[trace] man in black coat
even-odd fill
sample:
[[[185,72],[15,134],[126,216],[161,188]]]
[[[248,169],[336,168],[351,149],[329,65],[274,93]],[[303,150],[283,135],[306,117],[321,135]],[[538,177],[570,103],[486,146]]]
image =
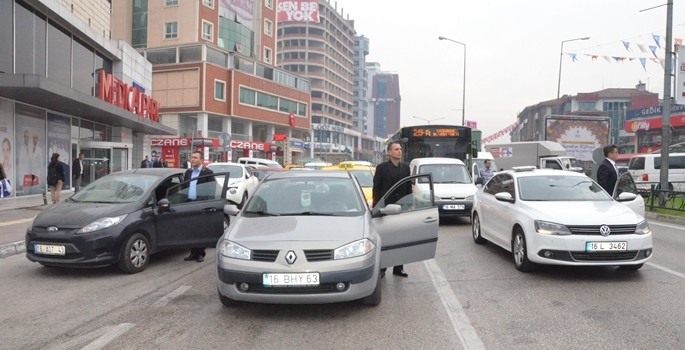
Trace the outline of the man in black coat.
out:
[[[83,176],[83,166],[82,162],[84,157],[84,153],[80,153],[76,159],[74,159],[72,166],[72,174],[74,190],[74,193],[78,193],[80,190],[82,180]]]
[[[379,199],[393,186],[402,179],[410,175],[410,170],[409,166],[400,162],[402,155],[402,148],[399,142],[392,142],[388,144],[387,149],[389,160],[378,165],[373,180],[373,206],[375,207]],[[385,205],[395,203],[405,195],[411,193],[411,184],[407,182],[407,187],[395,192],[386,198]],[[408,275],[403,269],[403,265],[398,265],[393,268],[393,274],[403,277],[408,277]],[[385,268],[381,272],[381,277],[385,276]]]
[[[143,161],[141,161],[141,168],[151,168],[152,166],[152,165],[149,159],[149,156],[146,155]]]
[[[211,170],[203,166],[203,153],[199,151],[193,151],[190,162],[191,162],[191,168],[187,169],[184,175],[184,180],[187,180],[201,176],[213,174]],[[191,182],[189,186],[188,199],[191,201],[198,199],[197,185],[211,181],[215,181],[214,176],[208,176]],[[186,261],[196,260],[198,262],[204,261],[205,255],[205,247],[199,247],[195,248],[191,248],[190,255],[183,259]]]
[[[613,195],[614,188],[618,177],[618,170],[615,162],[618,158],[619,153],[616,145],[608,145],[603,148],[603,151],[605,158],[600,164],[597,171],[597,181],[604,190],[611,195]]]

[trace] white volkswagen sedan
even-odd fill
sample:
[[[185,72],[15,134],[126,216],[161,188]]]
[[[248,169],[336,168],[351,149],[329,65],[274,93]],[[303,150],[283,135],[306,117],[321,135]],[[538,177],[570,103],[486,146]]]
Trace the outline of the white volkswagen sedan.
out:
[[[572,265],[582,266],[597,265],[616,265],[625,270],[637,270],[652,256],[652,235],[646,219],[618,201],[630,201],[635,199],[636,194],[625,192],[620,194],[617,201],[610,196],[593,180],[582,174],[571,172],[529,167],[521,167],[498,173],[475,195],[472,213],[472,233],[474,241],[479,245],[489,241],[511,252],[516,268],[521,271],[533,271],[537,264]]]

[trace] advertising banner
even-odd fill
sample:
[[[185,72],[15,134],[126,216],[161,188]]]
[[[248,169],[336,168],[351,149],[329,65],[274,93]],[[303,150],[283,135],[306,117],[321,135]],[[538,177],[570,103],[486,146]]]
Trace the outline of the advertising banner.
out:
[[[678,58],[676,68],[676,89],[675,93],[676,103],[681,105],[685,105],[685,45],[679,45],[679,49],[677,52],[677,56]]]
[[[319,23],[318,0],[284,0],[278,1],[277,14],[277,22],[308,22]]]
[[[15,149],[15,164],[16,168],[15,173],[16,179],[14,186],[16,196],[20,196],[34,194],[39,194],[46,189],[45,179],[49,158],[45,150],[46,142],[45,137],[46,133],[45,114],[43,110],[20,104],[16,104],[15,109],[16,118],[15,139],[20,143]]]
[[[593,161],[592,155],[595,149],[608,145],[609,129],[609,120],[605,118],[601,119],[575,118],[555,117],[548,117],[546,121],[546,140],[557,142],[563,146],[567,151],[567,155],[572,156],[581,161]]]
[[[15,147],[14,136],[13,132],[14,128],[13,106],[13,102],[9,100],[0,98],[0,141],[1,145],[0,162],[7,178],[11,180],[11,184],[13,187],[15,183],[14,170],[14,156],[13,151]],[[15,193],[12,190],[11,196]]]

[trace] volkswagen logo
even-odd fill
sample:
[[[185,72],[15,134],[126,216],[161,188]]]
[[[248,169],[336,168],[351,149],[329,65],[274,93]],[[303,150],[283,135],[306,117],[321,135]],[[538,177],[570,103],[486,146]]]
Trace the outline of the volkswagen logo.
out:
[[[291,265],[296,261],[297,257],[294,251],[291,250],[286,253],[285,258],[286,262]]]
[[[54,232],[58,231],[58,227],[54,226],[49,226],[47,229],[48,232]]]
[[[600,225],[599,231],[602,236],[606,236],[605,237],[610,235],[610,227],[607,225],[602,225],[601,227]]]

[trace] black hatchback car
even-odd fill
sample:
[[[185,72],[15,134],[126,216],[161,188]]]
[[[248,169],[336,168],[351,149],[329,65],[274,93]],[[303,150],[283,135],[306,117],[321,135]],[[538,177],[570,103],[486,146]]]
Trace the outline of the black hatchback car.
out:
[[[189,199],[190,181],[183,181],[183,169],[161,168],[144,168],[113,173],[99,179],[64,201],[50,206],[37,215],[27,229],[25,240],[27,259],[47,266],[68,267],[96,267],[117,264],[123,272],[136,273],[145,269],[152,254],[169,248],[214,247],[228,224],[228,217],[223,212],[227,183],[219,184],[215,181],[198,182],[193,200]],[[225,173],[216,173],[212,175],[230,177]]]

